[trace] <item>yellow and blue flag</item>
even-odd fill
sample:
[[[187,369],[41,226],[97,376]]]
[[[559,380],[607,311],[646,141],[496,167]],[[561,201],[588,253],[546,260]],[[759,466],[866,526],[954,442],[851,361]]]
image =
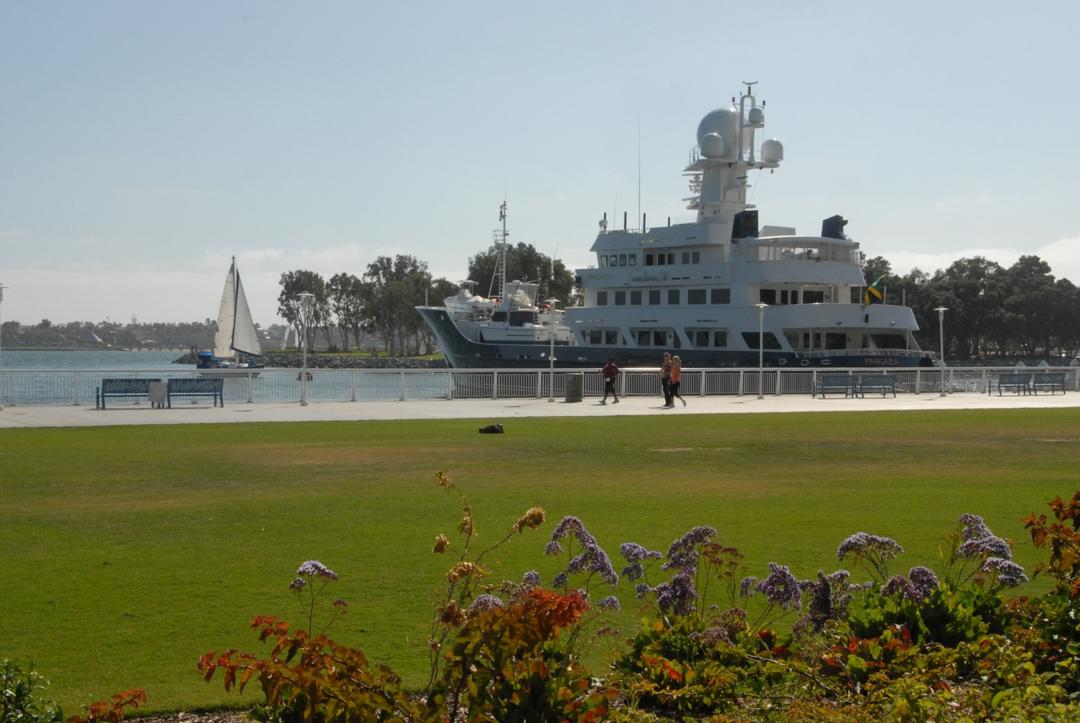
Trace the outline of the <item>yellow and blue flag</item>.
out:
[[[866,287],[863,296],[863,305],[869,305],[872,303],[872,299],[876,298],[879,301],[883,301],[883,295],[879,287],[880,282],[885,278],[885,275],[880,275],[873,283]]]

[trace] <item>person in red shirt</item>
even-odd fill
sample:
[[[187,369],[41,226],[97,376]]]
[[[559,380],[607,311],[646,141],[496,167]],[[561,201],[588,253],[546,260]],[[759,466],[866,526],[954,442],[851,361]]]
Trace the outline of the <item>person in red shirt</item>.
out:
[[[600,404],[606,404],[609,392],[614,396],[614,403],[620,402],[615,387],[617,377],[619,373],[619,368],[611,356],[602,367],[602,372],[604,379],[604,396]]]

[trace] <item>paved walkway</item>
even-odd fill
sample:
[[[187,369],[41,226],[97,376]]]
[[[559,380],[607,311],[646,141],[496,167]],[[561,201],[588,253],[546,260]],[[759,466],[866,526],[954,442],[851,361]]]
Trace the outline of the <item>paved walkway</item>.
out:
[[[601,405],[596,397],[579,403],[549,402],[545,399],[453,400],[390,402],[314,402],[304,408],[297,403],[277,403],[233,404],[220,409],[204,405],[181,405],[168,409],[151,409],[148,404],[117,405],[104,411],[85,406],[46,407],[42,406],[11,406],[0,409],[0,428],[78,427],[159,424],[379,420],[404,419],[475,419],[494,423],[524,417],[541,417],[769,413],[856,411],[1080,407],[1080,393],[1030,396],[991,396],[975,393],[956,393],[944,397],[934,393],[921,394],[902,394],[895,398],[872,397],[847,399],[834,396],[826,399],[798,395],[768,396],[759,400],[754,395],[687,397],[688,405],[664,410],[660,397],[624,397],[619,404]]]

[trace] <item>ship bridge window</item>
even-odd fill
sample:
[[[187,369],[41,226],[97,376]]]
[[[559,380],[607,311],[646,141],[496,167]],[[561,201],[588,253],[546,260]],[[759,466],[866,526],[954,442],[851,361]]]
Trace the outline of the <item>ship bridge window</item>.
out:
[[[647,253],[644,257],[644,266],[650,266],[654,265],[654,258],[653,254]]]
[[[711,304],[730,304],[731,292],[729,288],[714,288],[709,291],[711,296],[710,301]]]
[[[614,305],[619,306],[626,305],[626,290],[616,290],[614,293]]]
[[[899,334],[872,334],[871,337],[877,349],[906,349],[906,342],[904,336]]]
[[[637,257],[636,254],[629,254],[628,257],[628,265],[632,267],[636,266],[636,261]]]
[[[685,331],[693,346],[699,348],[723,348],[727,346],[727,331],[723,329],[686,328]]]
[[[496,311],[492,313],[492,321],[501,322],[505,322],[507,318],[507,315],[505,311]]]
[[[683,251],[681,255],[681,263],[685,265],[690,264],[690,252]]]
[[[604,345],[613,346],[618,344],[618,329],[602,329],[589,329],[584,331],[583,335],[587,343],[591,345]]]
[[[700,264],[700,252],[695,251],[691,253],[691,263],[696,264]]]
[[[596,306],[606,306],[608,303],[608,291],[596,291]]]
[[[536,322],[535,312],[529,311],[510,311],[510,326],[522,326],[526,324],[531,324]]]
[[[619,264],[617,265],[622,266],[626,266],[627,264],[627,255],[625,254],[619,254],[618,260]]]
[[[759,290],[759,301],[769,305],[776,305],[777,294],[775,289],[766,289],[764,288]]]
[[[612,253],[609,257],[609,266],[613,267],[618,265],[618,255]]]
[[[680,305],[680,289],[669,289],[667,293],[667,305]]]
[[[649,292],[649,305],[655,306],[660,305],[661,301],[661,291],[658,289],[650,289]]]
[[[598,263],[601,268],[608,266],[608,259],[607,255],[601,254],[598,257]]]
[[[679,336],[670,329],[635,329],[631,331],[638,346],[645,347],[678,348],[681,346]]]
[[[761,348],[772,350],[778,350],[782,348],[779,342],[773,333],[769,332],[765,332],[763,336],[763,341]],[[744,341],[750,349],[759,349],[759,340],[757,332],[743,332],[742,334]]]
[[[687,292],[687,303],[691,305],[700,305],[706,303],[707,295],[705,289],[689,289]]]
[[[814,290],[804,289],[802,293],[802,303],[806,304],[817,303],[824,303],[825,299],[825,292],[821,290]]]
[[[630,290],[630,305],[636,306],[640,306],[642,303],[642,294],[641,290]]]

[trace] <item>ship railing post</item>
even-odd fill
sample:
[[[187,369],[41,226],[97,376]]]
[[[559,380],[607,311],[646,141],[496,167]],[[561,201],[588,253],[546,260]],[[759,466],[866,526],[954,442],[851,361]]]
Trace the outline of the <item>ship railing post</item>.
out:
[[[776,385],[775,396],[781,396],[781,390],[782,382],[781,369],[777,368],[777,373]]]
[[[356,399],[357,379],[357,370],[352,370],[350,377],[351,394],[350,399],[351,402],[355,402],[357,398]]]
[[[916,368],[915,381],[915,394],[919,394],[921,387],[921,368]]]
[[[497,393],[498,387],[498,370],[492,370],[492,392],[491,399],[498,399]]]
[[[398,373],[400,374],[399,380],[400,388],[400,401],[406,401],[405,384],[405,372],[406,371],[402,370]]]
[[[707,378],[707,372],[704,368],[699,372],[700,382],[699,396],[702,397],[706,396]]]
[[[744,369],[739,369],[738,375],[737,392],[737,396],[743,396]]]
[[[73,406],[80,406],[79,391],[79,376],[77,372],[73,374]]]
[[[542,395],[542,384],[543,372],[540,368],[535,371],[537,376],[536,381],[536,391],[535,398],[539,399]]]

